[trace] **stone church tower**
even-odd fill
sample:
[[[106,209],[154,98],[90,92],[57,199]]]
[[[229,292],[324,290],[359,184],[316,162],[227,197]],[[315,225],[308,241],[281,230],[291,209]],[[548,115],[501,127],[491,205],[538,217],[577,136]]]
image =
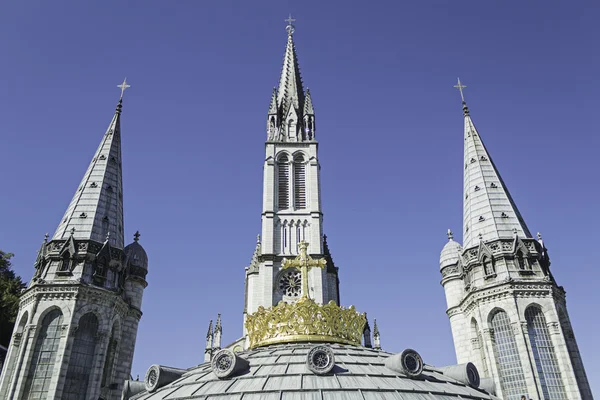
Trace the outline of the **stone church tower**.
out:
[[[66,400],[119,399],[125,379],[129,379],[141,310],[142,297],[146,282],[148,259],[136,233],[134,242],[125,247],[124,243],[121,138],[120,122],[122,103],[122,96],[114,116],[65,214],[52,238],[44,240],[35,263],[36,271],[27,289],[22,294],[17,322],[0,380],[0,399],[61,399]]]
[[[550,261],[547,250],[539,234],[533,238],[473,123],[463,97],[464,125],[464,187],[463,246],[456,242],[449,230],[449,241],[443,248],[440,259],[442,279],[458,363],[474,362],[481,376],[493,378],[500,398],[520,400],[522,394],[533,399],[593,399],[567,310],[564,289],[556,283],[550,270]],[[459,82],[458,89],[464,88]]]
[[[315,114],[309,90],[304,91],[293,38],[294,28],[289,19],[288,36],[279,86],[273,90],[267,117],[267,140],[265,146],[263,185],[262,234],[258,240],[251,264],[246,270],[245,316],[255,312],[259,306],[268,307],[274,306],[280,301],[293,302],[301,297],[301,272],[296,269],[281,269],[282,258],[292,258],[298,255],[298,243],[303,240],[309,243],[308,251],[310,255],[327,258],[326,269],[315,268],[309,271],[309,296],[319,303],[326,303],[333,299],[339,305],[338,272],[332,261],[322,229],[323,218],[320,195],[320,168],[316,135]]]

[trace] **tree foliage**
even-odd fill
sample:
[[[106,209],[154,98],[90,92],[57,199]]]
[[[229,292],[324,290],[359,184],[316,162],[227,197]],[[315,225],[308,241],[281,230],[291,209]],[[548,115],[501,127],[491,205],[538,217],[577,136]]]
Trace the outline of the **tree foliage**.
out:
[[[19,299],[21,292],[26,286],[22,281],[20,277],[15,274],[11,267],[11,263],[12,253],[6,253],[0,250],[0,344],[8,347],[18,312],[19,304]]]

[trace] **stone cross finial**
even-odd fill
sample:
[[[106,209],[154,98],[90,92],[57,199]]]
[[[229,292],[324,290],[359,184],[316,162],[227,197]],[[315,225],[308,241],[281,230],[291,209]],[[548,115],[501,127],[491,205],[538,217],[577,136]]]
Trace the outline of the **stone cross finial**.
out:
[[[538,240],[542,240],[542,236],[540,232],[537,232],[537,236]]]
[[[292,17],[290,13],[288,19],[284,20],[289,24],[286,26],[286,30],[288,33],[288,35],[292,35],[293,34],[295,30],[295,26],[292,24],[297,20],[293,18]]]
[[[453,240],[453,233],[450,228],[449,230],[448,228],[447,232],[447,236],[450,241]]]
[[[46,243],[48,241],[49,235],[47,232],[44,237],[44,242]]]
[[[460,93],[462,101],[463,102],[465,102],[463,91],[463,89],[467,87],[466,85],[462,85],[462,84],[459,78],[458,79],[458,84],[453,87],[456,88],[460,91]]]
[[[121,94],[120,99],[122,99],[123,98],[124,92],[127,88],[131,87],[131,86],[127,84],[126,77],[122,84],[116,86],[120,88],[121,88]]]
[[[516,237],[518,234],[518,230],[515,228],[513,228],[513,233]]]
[[[110,238],[110,231],[108,231],[106,235],[106,242],[108,242]]]
[[[482,233],[479,233],[478,236],[479,240],[482,241],[483,237]]]
[[[72,229],[70,231],[71,236],[74,236],[75,231],[75,227],[72,227]]]
[[[138,242],[141,235],[140,235],[139,231],[136,231],[134,235],[134,241],[137,242]]]
[[[294,267],[299,268],[301,272],[302,286],[302,293],[304,297],[309,297],[308,292],[308,273],[311,268],[316,267],[324,269],[326,265],[326,261],[324,258],[316,259],[311,258],[307,253],[308,243],[303,240],[298,245],[300,254],[293,260],[283,258],[282,265],[283,269]]]

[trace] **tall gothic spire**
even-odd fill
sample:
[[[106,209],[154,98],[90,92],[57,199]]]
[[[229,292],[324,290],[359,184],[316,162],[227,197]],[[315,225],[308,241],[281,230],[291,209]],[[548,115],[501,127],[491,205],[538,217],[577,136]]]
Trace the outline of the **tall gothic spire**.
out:
[[[484,145],[480,135],[474,125],[461,90],[466,87],[459,81],[457,87],[461,92],[464,117],[464,196],[463,219],[463,248],[467,248],[477,244],[479,240],[485,241],[502,237],[510,237],[516,234],[521,237],[531,238],[531,234],[489,154]]]
[[[90,239],[103,243],[109,234],[111,245],[120,248],[124,248],[124,241],[122,184],[120,119],[122,107],[122,93],[114,115],[88,168],[57,229],[52,238],[53,240],[69,238],[71,229],[75,229],[75,239]],[[124,90],[128,85],[124,82],[120,87]]]
[[[287,29],[288,37],[284,59],[278,90],[277,102],[281,112],[281,116],[285,119],[291,106],[301,112],[304,106],[304,93],[297,56],[293,39],[293,34],[295,29],[292,24],[295,20],[289,17]]]

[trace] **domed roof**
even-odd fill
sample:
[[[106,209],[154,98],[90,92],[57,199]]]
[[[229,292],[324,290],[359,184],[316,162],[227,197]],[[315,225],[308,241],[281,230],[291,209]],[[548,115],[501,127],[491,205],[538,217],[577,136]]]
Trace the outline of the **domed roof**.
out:
[[[449,240],[443,248],[440,255],[440,270],[447,266],[454,265],[458,263],[460,259],[460,254],[462,251],[462,246],[457,242],[453,240],[453,236],[452,232],[448,229],[448,236]]]
[[[174,379],[164,379],[158,371],[148,373],[146,386],[152,393],[145,391],[124,399],[137,400],[157,400],[202,399],[216,395],[222,400],[298,400],[302,399],[321,400],[377,400],[392,399],[446,400],[466,398],[473,399],[498,399],[484,391],[452,378],[441,369],[423,365],[418,356],[422,371],[411,375],[386,366],[386,362],[396,356],[386,352],[369,348],[336,344],[317,344],[320,349],[325,348],[325,356],[330,355],[330,365],[319,370],[322,358],[314,358],[317,345],[313,343],[298,343],[294,344],[280,344],[237,353],[230,353],[229,360],[222,360],[221,354],[227,354],[228,350],[222,350],[214,355],[212,363],[205,363],[189,369]],[[168,376],[175,369],[165,368],[164,376]],[[307,362],[312,356],[315,363]],[[163,386],[160,382],[172,381]]]
[[[128,264],[138,267],[146,269],[148,268],[148,257],[146,252],[143,247],[139,243],[139,231],[134,236],[134,242],[125,247],[124,251]]]

